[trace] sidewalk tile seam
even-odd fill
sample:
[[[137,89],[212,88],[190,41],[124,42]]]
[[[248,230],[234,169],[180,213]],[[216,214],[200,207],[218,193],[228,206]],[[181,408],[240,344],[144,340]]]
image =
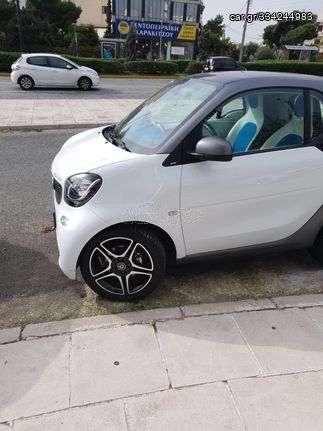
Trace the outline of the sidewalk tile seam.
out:
[[[321,326],[319,322],[317,322],[308,312],[307,314],[307,309],[314,308],[323,308],[323,307],[305,307],[307,308],[303,308],[303,310],[306,315],[311,321],[320,331],[323,331],[323,326]]]
[[[233,314],[231,317],[232,318],[239,333],[249,350],[249,351],[257,365],[259,369],[259,377],[261,377],[265,375],[265,371],[263,366],[253,350],[243,332]]]
[[[247,428],[245,421],[244,422],[243,417],[238,405],[231,387],[228,380],[227,382],[224,382],[229,392],[235,411],[236,411],[241,423],[244,428],[245,431],[248,431]]]
[[[127,405],[126,400],[122,400],[123,406],[124,415],[126,426],[128,431],[131,431],[129,420],[129,417],[127,409]]]
[[[68,393],[68,401],[69,409],[71,406],[71,360],[72,342],[72,334],[69,334],[68,340],[69,338],[68,351]]]
[[[165,370],[169,384],[169,389],[172,389],[172,384],[169,373],[167,362],[166,358],[162,349],[160,341],[158,335],[158,329],[156,323],[152,324],[154,332],[155,337],[162,360],[164,364],[165,368]]]

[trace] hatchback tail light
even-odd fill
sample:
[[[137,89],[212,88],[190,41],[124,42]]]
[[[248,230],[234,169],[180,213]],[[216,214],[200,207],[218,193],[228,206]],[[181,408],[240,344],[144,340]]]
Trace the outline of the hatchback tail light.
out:
[[[11,67],[12,71],[16,71],[20,70],[20,66],[17,64],[13,64]]]
[[[213,73],[216,69],[216,66],[215,65],[211,65],[211,70]]]

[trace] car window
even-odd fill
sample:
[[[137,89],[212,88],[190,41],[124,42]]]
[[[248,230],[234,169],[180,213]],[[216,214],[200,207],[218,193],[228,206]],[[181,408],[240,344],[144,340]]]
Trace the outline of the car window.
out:
[[[320,92],[311,91],[311,98],[310,96],[311,104],[311,143],[314,145],[323,145],[323,94],[319,93]]]
[[[44,56],[32,56],[27,58],[27,63],[32,65],[43,66],[48,66],[47,62],[47,58]]]
[[[48,57],[49,63],[51,67],[55,68],[66,69],[67,64],[69,64],[65,60],[58,57]]]
[[[229,59],[223,59],[222,62],[222,67],[226,68],[235,69],[235,62],[233,60]]]
[[[268,89],[254,92],[247,92],[231,99],[220,106],[205,119],[201,126],[201,137],[213,135],[219,136],[227,140],[232,146],[233,153],[241,153],[273,149],[285,148],[304,145],[304,99],[302,90],[286,89]]]
[[[121,139],[131,151],[146,154],[152,154],[158,151],[165,140],[175,129],[188,120],[191,115],[202,105],[219,91],[221,85],[216,86],[212,83],[203,79],[190,79],[173,83],[166,87],[146,101],[117,126],[116,133],[119,139]]]

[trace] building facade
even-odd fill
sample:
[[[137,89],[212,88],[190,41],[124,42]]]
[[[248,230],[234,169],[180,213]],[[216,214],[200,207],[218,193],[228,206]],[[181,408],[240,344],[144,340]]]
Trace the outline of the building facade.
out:
[[[160,58],[192,59],[194,54],[197,32],[202,12],[203,0],[112,0],[112,16],[114,39],[105,42],[112,47],[111,52],[118,52],[122,57],[122,45],[132,24],[136,24],[137,38],[137,49],[139,58],[155,59]],[[75,0],[73,1],[83,9],[78,24],[93,24],[97,30],[100,37],[103,37],[106,27],[106,16],[107,0]],[[120,45],[113,49],[112,43]]]

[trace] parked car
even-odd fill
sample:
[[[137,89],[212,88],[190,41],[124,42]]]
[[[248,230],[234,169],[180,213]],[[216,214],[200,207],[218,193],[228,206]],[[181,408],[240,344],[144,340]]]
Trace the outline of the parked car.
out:
[[[60,267],[69,278],[75,279],[77,266],[88,285],[99,294],[116,300],[136,300],[153,291],[161,282],[167,265],[203,257],[263,250],[274,251],[307,247],[319,262],[323,263],[323,95],[321,78],[307,75],[260,72],[229,72],[224,74],[194,75],[172,83],[146,101],[118,124],[92,129],[73,136],[62,147],[52,164],[55,215]]]
[[[222,71],[245,70],[245,68],[239,64],[234,60],[228,57],[214,56],[216,57],[209,57],[204,65],[203,70],[205,72],[218,72]]]
[[[43,86],[48,87],[52,86],[65,87],[77,87],[81,90],[90,90],[92,86],[97,86],[99,83],[99,77],[96,71],[87,67],[79,65],[58,55],[50,54],[22,54],[11,67],[12,71],[11,76],[11,80],[13,84],[19,84],[23,90],[30,90],[35,86]]]

